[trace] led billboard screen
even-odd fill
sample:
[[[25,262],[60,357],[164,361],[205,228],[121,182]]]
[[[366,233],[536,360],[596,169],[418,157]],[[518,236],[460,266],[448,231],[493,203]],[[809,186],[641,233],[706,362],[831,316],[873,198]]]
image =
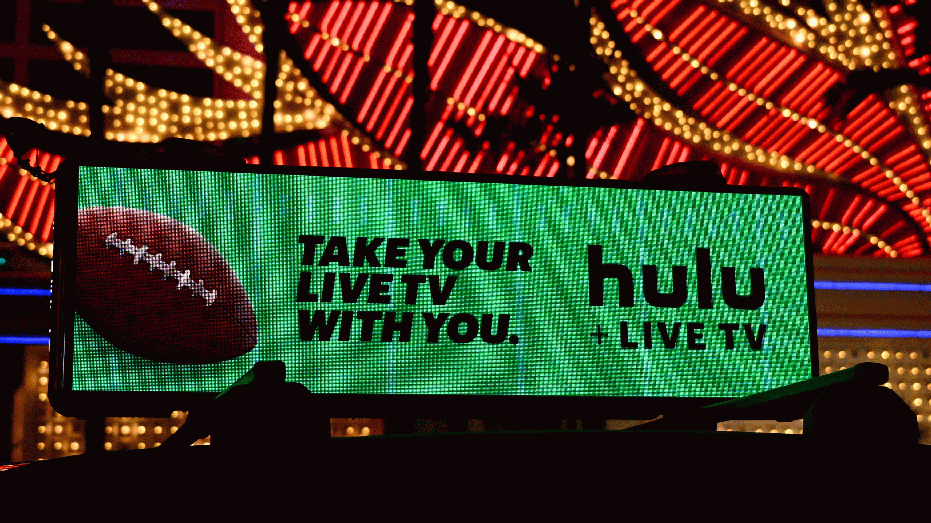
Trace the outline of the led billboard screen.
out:
[[[60,207],[56,249],[60,324],[53,340],[64,362],[60,387],[67,391],[220,392],[261,360],[284,360],[289,378],[320,394],[693,398],[730,398],[759,392],[812,377],[813,330],[806,194],[796,189],[724,188],[710,192],[645,189],[631,185],[557,183],[504,177],[471,182],[441,173],[415,179],[365,170],[320,170],[311,172],[217,172],[80,165],[72,205]]]

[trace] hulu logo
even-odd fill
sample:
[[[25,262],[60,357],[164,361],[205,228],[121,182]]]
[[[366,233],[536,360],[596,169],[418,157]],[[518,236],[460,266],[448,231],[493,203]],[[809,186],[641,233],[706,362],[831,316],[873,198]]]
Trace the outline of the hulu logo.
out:
[[[604,289],[606,280],[613,279],[617,281],[618,293],[618,307],[634,307],[634,288],[632,272],[626,265],[603,262],[603,247],[599,245],[588,245],[589,306],[604,306]],[[679,308],[686,302],[689,296],[687,267],[676,265],[672,267],[672,290],[668,292],[659,292],[659,268],[655,265],[643,265],[642,269],[643,285],[643,295],[647,303],[655,307]],[[765,300],[765,287],[763,268],[749,268],[750,286],[750,293],[745,295],[738,294],[736,268],[732,267],[720,267],[721,281],[720,295],[726,305],[733,309],[753,310],[761,307]],[[695,261],[695,268],[697,279],[697,300],[699,309],[713,309],[715,300],[712,284],[712,267],[709,248],[696,248]]]

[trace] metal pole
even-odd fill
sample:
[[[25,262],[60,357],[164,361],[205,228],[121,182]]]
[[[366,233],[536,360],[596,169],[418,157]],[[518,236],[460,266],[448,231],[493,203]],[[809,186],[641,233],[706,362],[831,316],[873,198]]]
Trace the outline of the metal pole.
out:
[[[430,78],[428,60],[433,44],[433,35],[432,24],[436,14],[436,8],[433,0],[416,0],[414,4],[413,44],[414,48],[414,78],[413,83],[414,109],[411,113],[411,137],[407,154],[407,162],[411,170],[422,171],[424,167],[420,155],[425,141],[427,124],[426,119],[427,104],[430,96]]]
[[[110,66],[110,51],[107,39],[107,31],[96,31],[89,43],[88,55],[89,65],[89,77],[92,93],[94,89],[99,89],[100,96],[93,96],[89,103],[89,126],[91,133],[91,140],[95,148],[101,148],[105,141],[105,118],[102,105],[105,98],[105,87],[106,71]],[[98,11],[100,20],[110,20],[113,9],[113,0],[102,1]]]
[[[268,21],[265,25],[263,46],[266,59],[263,95],[263,103],[260,158],[262,164],[269,165],[273,163],[273,138],[275,134],[275,123],[274,118],[275,110],[274,103],[277,97],[277,87],[276,83],[279,64],[279,57],[282,47],[281,36],[278,30],[283,30],[285,3],[277,0],[270,0],[265,5],[263,19]]]

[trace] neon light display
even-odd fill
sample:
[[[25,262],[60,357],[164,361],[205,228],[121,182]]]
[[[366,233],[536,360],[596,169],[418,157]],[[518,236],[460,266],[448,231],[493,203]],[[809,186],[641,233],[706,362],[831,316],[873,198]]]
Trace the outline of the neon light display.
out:
[[[244,99],[198,98],[138,81],[116,70],[107,70],[104,91],[114,104],[106,106],[106,139],[153,142],[172,136],[223,143],[235,153],[241,146],[231,140],[260,135],[265,72],[263,36],[267,28],[280,23],[297,50],[280,56],[274,127],[279,133],[309,132],[310,136],[278,146],[271,158],[276,164],[404,169],[416,153],[428,170],[548,177],[564,175],[572,162],[581,176],[635,181],[649,170],[678,161],[709,159],[719,164],[730,184],[804,188],[812,200],[812,242],[821,253],[881,257],[911,257],[931,253],[931,94],[925,86],[906,84],[866,96],[844,113],[829,97],[830,93],[855,94],[854,72],[900,69],[927,75],[931,69],[911,0],[871,10],[858,1],[831,2],[818,11],[809,2],[724,0],[719,2],[628,0],[593,2],[589,20],[589,53],[557,56],[532,20],[510,26],[465,4],[437,1],[433,25],[433,47],[427,50],[431,94],[424,108],[413,106],[414,55],[413,1],[371,2],[361,1],[291,2],[283,20],[271,20],[247,0],[230,1],[217,8],[230,10],[249,43],[230,47],[205,36],[153,0],[143,0],[152,17],[222,79],[243,92]],[[1,230],[13,240],[50,256],[54,189],[8,169],[12,156],[0,145]],[[64,134],[87,136],[89,108],[84,102],[57,99],[24,86],[5,83],[0,108],[5,116],[24,115]],[[569,125],[561,81],[569,66],[589,60],[601,67],[596,84],[584,96],[630,113],[582,130]],[[46,34],[79,73],[89,71],[88,51],[45,26]],[[426,110],[428,125],[423,147],[411,148],[411,114]],[[569,159],[572,144],[581,144],[582,157]],[[36,158],[53,170],[56,159]]]

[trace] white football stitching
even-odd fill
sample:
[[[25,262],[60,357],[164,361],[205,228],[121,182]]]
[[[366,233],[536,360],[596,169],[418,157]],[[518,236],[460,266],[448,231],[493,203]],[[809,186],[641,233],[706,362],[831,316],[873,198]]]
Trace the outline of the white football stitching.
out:
[[[190,270],[181,271],[176,268],[176,262],[165,263],[162,259],[162,254],[151,255],[147,253],[148,249],[147,245],[136,247],[130,238],[119,240],[117,232],[112,232],[105,240],[106,248],[115,247],[120,251],[118,255],[122,256],[125,252],[131,254],[134,259],[134,264],[138,264],[141,259],[149,264],[150,272],[156,269],[163,271],[163,280],[170,276],[178,281],[177,289],[185,287],[191,288],[192,295],[198,295],[206,300],[208,307],[216,300],[217,290],[210,291],[205,288],[203,280],[194,281],[190,275]]]

